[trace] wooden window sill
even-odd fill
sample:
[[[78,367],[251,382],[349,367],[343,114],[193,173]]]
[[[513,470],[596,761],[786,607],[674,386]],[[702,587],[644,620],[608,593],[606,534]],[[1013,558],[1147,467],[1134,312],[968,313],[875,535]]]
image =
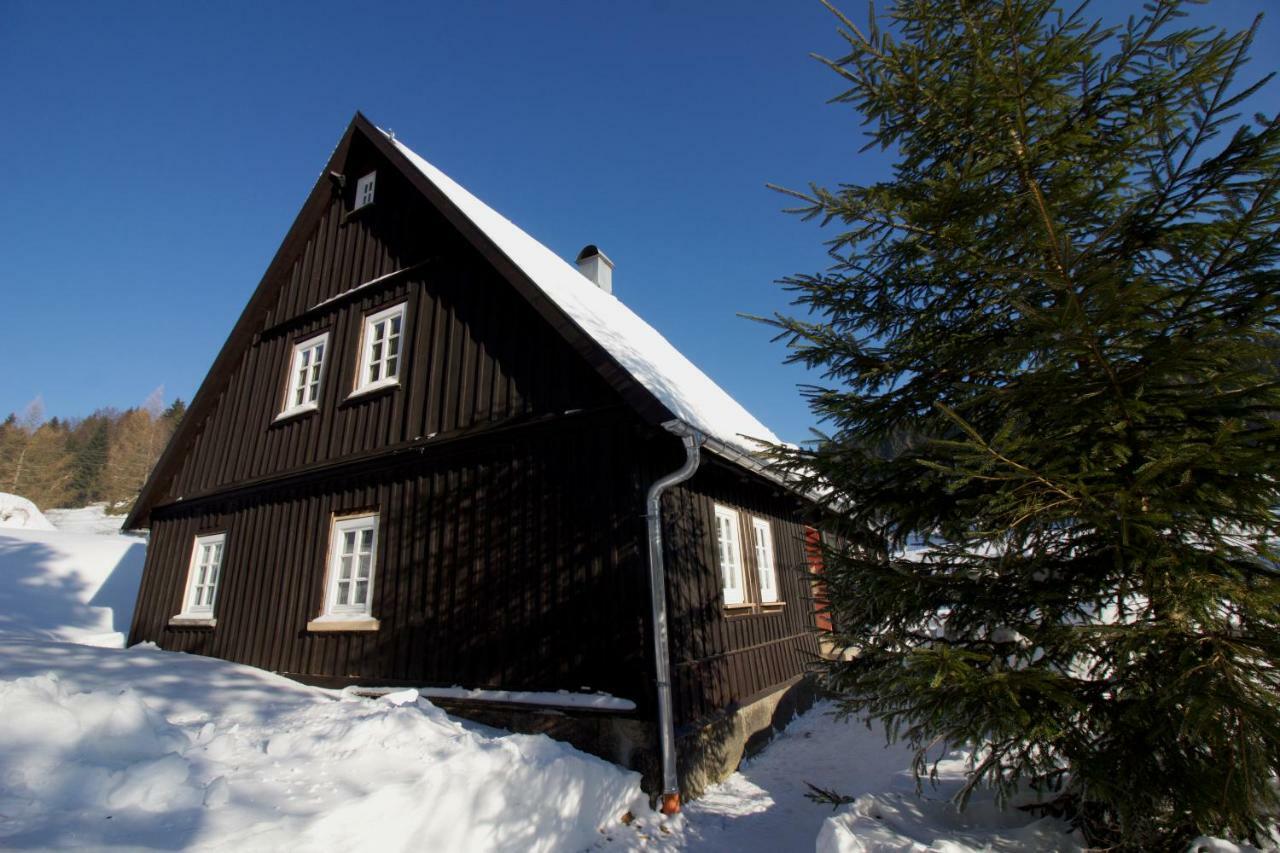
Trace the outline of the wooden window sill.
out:
[[[353,391],[342,401],[342,405],[354,404],[381,394],[389,393],[400,388],[401,384],[398,378],[394,381],[388,382],[380,382],[362,387]]]
[[[275,417],[272,422],[273,425],[303,417],[304,416],[316,413],[319,409],[318,402],[301,407],[299,407],[282,412]]]
[[[175,616],[170,619],[168,623],[168,627],[195,628],[215,628],[218,621],[214,618],[210,618],[187,616]]]
[[[769,615],[779,613],[785,609],[786,601],[776,602],[747,602],[735,604],[726,604],[722,606],[726,617],[737,618],[749,615]]]
[[[380,621],[371,617],[354,616],[347,618],[328,616],[324,616],[311,620],[306,626],[308,632],[363,632],[379,630]]]

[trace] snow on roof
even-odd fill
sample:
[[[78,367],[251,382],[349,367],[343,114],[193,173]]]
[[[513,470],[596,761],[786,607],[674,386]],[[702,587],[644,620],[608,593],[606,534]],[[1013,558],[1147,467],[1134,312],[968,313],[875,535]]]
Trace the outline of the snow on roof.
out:
[[[661,334],[613,295],[605,292],[565,261],[396,139],[388,139],[517,266],[585,333],[605,348],[638,382],[655,395],[676,417],[724,443],[749,451],[759,448],[752,438],[777,443],[780,439],[667,341]]]

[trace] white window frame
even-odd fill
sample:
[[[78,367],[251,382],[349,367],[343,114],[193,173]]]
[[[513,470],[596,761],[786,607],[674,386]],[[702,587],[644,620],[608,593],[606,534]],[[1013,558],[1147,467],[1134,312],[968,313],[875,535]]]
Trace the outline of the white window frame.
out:
[[[346,620],[372,619],[372,604],[376,579],[379,518],[377,513],[334,517],[331,530],[323,618]],[[344,580],[341,576],[341,565],[344,554],[342,548],[344,535],[348,532],[356,532],[351,576],[345,582],[350,583],[353,589],[359,579],[359,558],[362,554],[360,533],[367,530],[372,531],[369,550],[368,574],[364,579],[367,584],[365,598],[363,604],[353,604],[350,600],[345,604],[338,604],[340,587]]]
[[[738,512],[717,503],[714,507],[717,562],[721,576],[723,598],[726,605],[746,604],[745,575],[743,569],[743,553],[741,545],[740,517]],[[727,530],[728,538],[724,535]]]
[[[376,187],[376,170],[365,175],[358,180],[354,199],[353,210],[358,210],[373,203],[375,199]]]
[[[401,368],[404,360],[406,327],[405,320],[407,303],[403,302],[364,317],[360,354],[356,377],[356,385],[353,395],[399,384]],[[400,319],[395,354],[389,354],[385,344],[388,339],[392,321],[396,316]],[[380,340],[375,338],[377,325],[387,322],[388,333]],[[369,379],[370,370],[375,363],[379,365],[379,377],[374,380]],[[388,372],[387,363],[394,359],[395,365],[394,375]],[[380,354],[375,359],[375,350],[381,343],[382,347]]]
[[[290,362],[289,375],[284,405],[278,417],[282,418],[317,409],[322,388],[325,363],[329,354],[329,333],[325,332],[294,343]],[[303,394],[304,400],[299,403],[295,401],[300,390]],[[308,352],[312,354],[310,361],[302,364]],[[314,354],[318,348],[321,355],[317,359]],[[310,388],[314,388],[314,396],[310,396]],[[303,375],[305,370],[308,376]]]
[[[176,619],[203,622],[212,622],[218,589],[221,581],[222,568],[226,555],[226,532],[200,535],[195,537],[190,559],[187,579],[185,584],[182,609]],[[204,562],[205,549],[215,549],[216,561]],[[196,603],[200,589],[209,589],[207,602]],[[202,576],[199,572],[202,568],[211,570],[212,578],[208,572]]]
[[[751,522],[760,591],[760,600],[762,604],[779,603],[775,551],[770,522],[758,517],[752,517]]]

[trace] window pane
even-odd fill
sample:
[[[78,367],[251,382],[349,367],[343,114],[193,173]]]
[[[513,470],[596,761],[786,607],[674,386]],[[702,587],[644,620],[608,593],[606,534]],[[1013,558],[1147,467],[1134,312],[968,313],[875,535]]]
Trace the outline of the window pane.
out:
[[[339,546],[331,557],[328,574],[330,579],[325,602],[326,613],[368,613],[371,590],[372,576],[375,568],[373,551],[376,537],[376,521],[370,515],[344,518],[334,522],[340,537]]]
[[[220,573],[220,565],[223,554],[223,543],[212,535],[196,538],[193,557],[184,596],[183,613],[202,616],[211,615]]]

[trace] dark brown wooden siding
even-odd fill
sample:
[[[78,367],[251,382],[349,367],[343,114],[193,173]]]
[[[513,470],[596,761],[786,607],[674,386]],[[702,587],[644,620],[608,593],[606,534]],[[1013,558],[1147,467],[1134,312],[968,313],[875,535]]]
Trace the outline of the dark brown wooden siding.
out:
[[[314,194],[252,303],[226,350],[198,399],[200,412],[142,509],[152,532],[131,638],[302,676],[338,677],[366,683],[447,684],[514,689],[602,690],[636,701],[641,715],[652,715],[654,692],[642,501],[649,482],[680,464],[679,441],[653,424],[656,414],[608,375],[620,366],[594,362],[579,337],[574,345],[499,272],[502,263],[476,249],[358,132],[336,157],[348,183],[325,204],[324,185]],[[709,459],[697,476],[665,499],[671,633],[678,721],[695,722],[798,676],[816,649],[796,498],[739,468]],[[327,547],[333,514],[377,509],[381,528],[373,610],[382,627],[373,633],[311,633],[305,625],[321,612]],[[722,604],[712,516],[716,501],[771,521],[782,604],[755,612],[727,612]],[[399,386],[351,398],[364,315],[402,301],[406,308]],[[169,627],[179,608],[195,535],[224,530],[227,554],[212,629]],[[330,333],[318,408],[305,415],[279,420],[293,343],[323,331]],[[370,208],[349,211],[356,180],[376,168],[378,198]],[[754,552],[744,547],[745,573],[754,578]]]
[[[164,502],[211,492],[221,487],[386,448],[431,435],[445,435],[482,424],[615,402],[617,395],[433,208],[358,137],[347,162],[347,193],[336,195],[289,271],[252,345],[244,352],[165,491]],[[399,386],[382,392],[352,397],[364,315],[401,302],[407,304]],[[280,421],[293,343],[324,331],[330,332],[318,411]],[[378,175],[376,203],[352,214],[349,210],[355,179],[376,168]]]
[[[529,690],[602,690],[636,701],[642,712],[652,704],[645,663],[647,606],[640,485],[630,460],[637,422],[627,413],[568,416],[558,422],[530,426],[501,438],[481,437],[453,451],[226,499],[213,498],[156,512],[131,639],[298,675],[345,676],[364,683],[439,684]],[[306,624],[321,613],[327,546],[333,514],[375,508],[381,517],[372,612],[381,622],[379,631],[363,633],[308,633]],[[168,627],[179,610],[195,535],[225,530],[226,552],[213,629]]]
[[[743,703],[806,671],[818,651],[805,551],[805,531],[796,497],[755,476],[714,461],[705,462],[693,479],[672,489],[663,502],[667,529],[668,603],[671,614],[671,646],[677,723],[696,723],[735,703]],[[748,602],[758,603],[748,608],[725,608],[714,524],[714,508],[717,503],[738,511]],[[749,527],[752,516],[771,523],[780,604],[759,605],[757,566]]]

